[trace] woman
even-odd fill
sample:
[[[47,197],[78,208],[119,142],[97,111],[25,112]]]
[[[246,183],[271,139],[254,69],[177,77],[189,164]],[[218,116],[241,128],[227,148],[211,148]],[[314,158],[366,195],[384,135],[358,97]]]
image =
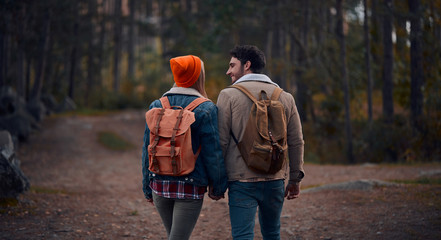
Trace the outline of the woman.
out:
[[[194,170],[189,174],[182,176],[175,176],[155,174],[149,170],[149,155],[147,151],[150,140],[150,131],[147,123],[145,130],[142,160],[143,186],[144,194],[148,202],[154,204],[161,217],[167,233],[169,240],[180,239],[189,239],[196,223],[201,210],[205,193],[209,187],[209,197],[215,200],[222,199],[227,188],[227,180],[225,167],[219,142],[217,108],[215,104],[207,100],[194,109],[195,121],[191,126],[191,137],[193,153],[200,151],[196,161]],[[203,63],[198,56],[188,55],[170,59],[170,65],[176,85],[163,95],[167,97],[171,106],[180,106],[184,108],[191,102],[199,97],[208,98],[205,89],[205,72]],[[161,108],[162,104],[159,100],[155,100],[149,108]]]

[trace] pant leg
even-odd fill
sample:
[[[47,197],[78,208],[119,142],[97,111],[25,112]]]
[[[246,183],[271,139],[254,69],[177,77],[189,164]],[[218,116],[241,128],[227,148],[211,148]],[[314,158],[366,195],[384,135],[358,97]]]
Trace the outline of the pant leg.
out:
[[[229,207],[230,219],[232,230],[232,236],[234,240],[252,240],[254,236],[255,217],[258,205],[255,196],[257,189],[254,183],[247,183],[235,181],[229,183],[229,189],[228,193],[229,197]]]
[[[264,182],[263,196],[263,200],[259,204],[259,221],[262,235],[264,240],[280,240],[280,219],[283,206],[284,198],[284,194],[285,188],[283,180],[278,180],[274,181],[270,181]]]
[[[173,216],[173,211],[174,205],[175,203],[173,199],[166,198],[156,195],[153,191],[152,195],[154,204],[162,220],[164,226],[166,230],[168,236],[170,235],[170,231],[172,226]]]
[[[173,210],[173,217],[171,229],[169,236],[169,240],[184,240],[189,239],[198,219],[200,213],[202,208],[203,203],[202,199],[198,200],[182,199],[176,199]]]

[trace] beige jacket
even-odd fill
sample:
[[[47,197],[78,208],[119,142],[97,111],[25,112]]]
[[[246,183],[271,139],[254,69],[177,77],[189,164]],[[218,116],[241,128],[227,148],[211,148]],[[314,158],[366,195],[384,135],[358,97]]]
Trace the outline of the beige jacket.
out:
[[[281,95],[279,99],[285,107],[287,122],[287,139],[288,145],[289,167],[287,163],[279,172],[272,174],[261,174],[249,169],[242,158],[240,153],[230,133],[231,129],[238,141],[242,138],[252,105],[252,101],[244,94],[237,89],[231,88],[226,88],[220,92],[217,102],[218,112],[220,142],[223,152],[229,181],[256,181],[265,180],[288,179],[291,181],[299,182],[304,174],[303,165],[304,144],[301,124],[300,120],[293,96],[291,94],[284,91]],[[269,98],[276,87],[274,84],[258,81],[246,81],[237,83],[244,86],[257,98],[258,94],[261,90],[265,90]]]

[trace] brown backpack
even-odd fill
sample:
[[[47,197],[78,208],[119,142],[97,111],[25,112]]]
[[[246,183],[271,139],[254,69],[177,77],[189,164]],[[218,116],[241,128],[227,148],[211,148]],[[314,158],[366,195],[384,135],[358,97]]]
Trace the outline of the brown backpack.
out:
[[[269,100],[266,93],[263,89],[259,94],[259,101],[244,87],[240,85],[233,85],[229,87],[235,88],[241,91],[250,98],[253,102],[244,134],[239,142],[231,131],[231,134],[239,149],[242,156],[248,167],[258,172],[274,174],[279,171],[283,166],[286,158],[287,146],[287,131],[285,110],[283,104],[278,100],[280,95],[284,91],[280,88],[276,88]]]
[[[148,146],[149,162],[149,170],[154,173],[161,175],[180,176],[191,173],[194,169],[196,161],[200,151],[200,147],[196,154],[193,153],[191,137],[191,124],[195,121],[195,117],[192,111],[194,109],[202,103],[210,100],[205,98],[198,98],[191,102],[187,107],[183,108],[179,106],[170,106],[167,96],[160,98],[163,108],[153,108],[146,112],[145,116],[148,127],[150,131],[150,141]]]

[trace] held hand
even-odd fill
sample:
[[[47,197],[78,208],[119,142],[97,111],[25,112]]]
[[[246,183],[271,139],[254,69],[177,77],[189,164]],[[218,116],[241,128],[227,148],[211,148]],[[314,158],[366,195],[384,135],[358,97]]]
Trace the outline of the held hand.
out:
[[[286,196],[288,200],[290,200],[298,198],[300,194],[300,183],[294,184],[296,183],[289,183],[286,188],[285,194],[285,198]]]
[[[209,190],[208,195],[211,199],[217,201],[225,197],[223,196],[225,195],[219,196],[217,196],[213,195],[213,190],[212,186],[209,186]]]
[[[146,199],[148,203],[150,203],[153,207],[154,205],[154,203],[152,198],[148,198],[150,199]]]

